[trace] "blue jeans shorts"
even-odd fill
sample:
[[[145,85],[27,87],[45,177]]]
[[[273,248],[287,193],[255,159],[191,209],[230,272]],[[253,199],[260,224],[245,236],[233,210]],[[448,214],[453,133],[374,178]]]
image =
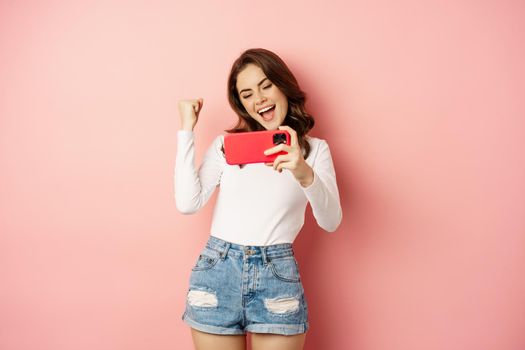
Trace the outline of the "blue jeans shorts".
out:
[[[181,319],[193,328],[208,333],[221,334],[270,333],[288,335],[304,333],[308,330],[308,310],[297,262],[295,258],[291,243],[287,243],[264,246],[248,246],[231,243],[211,235],[205,246],[201,251],[191,271],[185,311]]]

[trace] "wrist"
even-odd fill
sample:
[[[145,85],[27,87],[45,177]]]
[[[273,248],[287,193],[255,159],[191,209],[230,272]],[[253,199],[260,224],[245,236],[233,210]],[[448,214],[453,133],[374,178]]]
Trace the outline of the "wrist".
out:
[[[306,165],[306,169],[303,173],[304,175],[298,178],[296,178],[302,187],[306,187],[310,186],[313,182],[314,178],[314,174],[313,170],[310,166]]]
[[[180,130],[187,131],[193,131],[193,127],[192,126],[182,125],[180,129]]]

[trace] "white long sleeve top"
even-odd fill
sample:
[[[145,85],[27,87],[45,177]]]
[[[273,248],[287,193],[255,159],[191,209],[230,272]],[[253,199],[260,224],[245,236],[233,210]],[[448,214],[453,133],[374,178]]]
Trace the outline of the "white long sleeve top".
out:
[[[280,173],[263,163],[247,164],[242,168],[236,165],[227,165],[222,150],[224,135],[217,136],[207,150],[197,172],[195,165],[194,131],[179,130],[177,134],[177,147],[174,177],[175,200],[177,209],[184,214],[193,214],[205,205],[217,187],[220,188],[213,214],[210,235],[237,244],[262,246],[283,243],[292,243],[303,226],[306,206],[309,201],[314,216],[319,226],[329,232],[335,231],[341,222],[342,214],[335,172],[330,151],[326,141],[318,138],[305,136],[311,147],[310,155],[304,160],[312,167],[314,174],[313,182],[307,187],[302,187],[289,170],[285,169]]]

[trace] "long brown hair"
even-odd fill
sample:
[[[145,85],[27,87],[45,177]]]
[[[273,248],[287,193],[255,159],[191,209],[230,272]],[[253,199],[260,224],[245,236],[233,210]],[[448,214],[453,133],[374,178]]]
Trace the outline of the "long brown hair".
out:
[[[306,97],[306,93],[301,90],[295,77],[282,59],[274,53],[268,50],[261,48],[253,48],[245,51],[234,61],[228,79],[228,100],[230,105],[239,118],[236,125],[232,128],[224,131],[231,133],[266,130],[262,125],[249,115],[242,104],[236,86],[238,74],[244,69],[247,64],[254,64],[261,68],[267,78],[281,90],[288,100],[288,110],[282,125],[287,125],[296,131],[299,145],[304,152],[304,158],[307,158],[310,152],[310,146],[305,137],[315,124],[313,116],[307,113],[305,107]]]

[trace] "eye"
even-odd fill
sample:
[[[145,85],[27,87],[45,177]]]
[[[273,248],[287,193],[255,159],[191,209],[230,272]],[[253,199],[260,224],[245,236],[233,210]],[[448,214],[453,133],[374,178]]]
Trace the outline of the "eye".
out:
[[[249,94],[251,95],[246,95],[242,97],[245,99],[250,97],[253,95]]]
[[[271,84],[268,85],[264,87],[263,88],[263,89],[267,89],[271,87],[273,85]]]

